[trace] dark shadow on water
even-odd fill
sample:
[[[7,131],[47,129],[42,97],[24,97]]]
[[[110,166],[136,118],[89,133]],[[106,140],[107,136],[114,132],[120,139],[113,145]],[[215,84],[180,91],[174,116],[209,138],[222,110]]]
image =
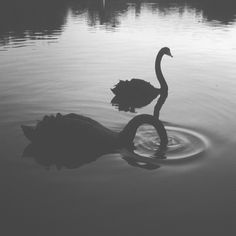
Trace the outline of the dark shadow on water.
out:
[[[48,170],[54,166],[59,170],[65,168],[70,169],[74,169],[79,168],[92,162],[94,162],[101,157],[106,154],[113,154],[105,151],[104,149],[104,153],[89,152],[88,149],[85,151],[78,150],[78,146],[75,150],[64,148],[66,147],[53,149],[52,147],[40,147],[36,145],[30,144],[24,149],[22,156],[24,158],[33,158],[35,162],[43,166]],[[134,157],[128,156],[123,156],[122,159],[126,161],[130,166],[150,170],[158,169],[160,166],[156,164],[147,163],[138,161],[133,158]]]
[[[125,160],[130,166],[144,169],[149,170],[155,170],[161,167],[160,165],[149,163],[147,162],[143,162],[139,161],[132,157],[128,156],[124,156],[122,157],[124,161]]]
[[[235,19],[236,10],[234,6],[235,1],[233,0],[218,1],[212,0],[106,0],[104,5],[104,0],[79,0],[77,5],[72,7],[74,14],[80,13],[77,8],[80,8],[83,12],[87,12],[89,20],[88,22],[90,26],[101,25],[105,25],[109,27],[115,27],[119,25],[119,17],[124,14],[130,9],[134,9],[136,17],[140,15],[144,6],[148,6],[151,11],[159,13],[170,14],[175,10],[179,9],[180,16],[186,10],[190,9],[194,10],[198,13],[202,14],[204,18],[208,21],[219,21],[219,23],[226,24],[233,22]]]
[[[5,1],[1,4],[0,11],[0,45],[7,45],[11,43],[13,44],[13,47],[21,44],[27,40],[45,40],[56,39],[62,33],[62,29],[66,22],[67,10],[67,6],[66,2],[61,0],[57,1],[52,0],[46,1],[45,0],[39,1],[34,0],[32,1],[27,0],[17,1],[13,0]]]
[[[104,150],[104,152],[93,151],[93,148],[88,145],[87,147],[77,146],[78,147],[71,145],[70,147],[66,146],[59,147],[55,147],[52,145],[35,145],[31,143],[25,149],[22,156],[32,158],[39,164],[43,166],[47,169],[50,169],[50,167],[55,166],[59,170],[62,168],[74,169],[90,163],[95,161],[104,154],[109,154],[108,150]]]
[[[114,96],[112,100],[111,99],[111,104],[115,107],[120,111],[122,111],[134,113],[136,112],[135,108],[141,108],[146,106],[152,102],[154,100],[152,99],[144,98],[140,97],[128,99],[126,97],[118,96]]]
[[[83,15],[83,18],[86,20],[89,27],[103,26],[107,30],[112,30],[120,26],[121,17],[126,15],[129,10],[134,10],[137,17],[142,14],[144,6],[154,13],[159,14],[171,15],[174,12],[178,12],[181,16],[185,11],[192,10],[196,11],[196,13],[202,15],[204,20],[213,23],[216,21],[220,24],[230,24],[235,21],[236,9],[234,6],[234,0],[217,1],[209,0],[136,0],[106,0],[104,5],[104,0],[24,0],[19,1],[15,0],[1,0],[0,15],[0,45],[7,45],[13,43],[20,44],[19,40],[31,40],[56,39],[62,32],[66,22],[69,12],[75,17]]]
[[[58,113],[56,116],[47,116],[34,127],[28,126],[21,126],[25,135],[31,142],[25,149],[23,153],[23,157],[30,157],[34,158],[36,162],[48,168],[51,166],[56,166],[59,170],[63,167],[71,169],[78,168],[84,165],[95,161],[104,154],[115,153],[122,149],[128,150],[128,152],[132,153],[134,149],[134,145],[133,141],[138,127],[143,124],[150,124],[155,128],[160,138],[160,150],[165,150],[168,140],[166,131],[161,121],[160,121],[151,115],[144,114],[138,115],[131,119],[121,132],[118,133],[110,130],[98,122],[87,117],[75,114],[62,115]],[[127,163],[133,166],[148,169],[155,169],[159,166],[147,163],[141,164],[130,157],[126,157],[125,159]]]

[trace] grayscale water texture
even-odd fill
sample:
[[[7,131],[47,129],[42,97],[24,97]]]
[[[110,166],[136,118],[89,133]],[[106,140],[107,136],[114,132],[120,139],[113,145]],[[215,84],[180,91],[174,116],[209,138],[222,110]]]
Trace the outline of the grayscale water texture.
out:
[[[0,9],[0,197],[1,235],[32,235],[36,236],[71,235],[91,236],[95,235],[130,236],[135,235],[185,236],[236,235],[236,190],[235,186],[236,170],[236,12],[232,0],[219,2],[208,0],[164,1],[152,0],[142,1],[110,0],[66,1],[62,0],[34,1],[10,1],[2,4]],[[132,113],[119,111],[110,104],[113,95],[110,89],[121,79],[141,78],[158,87],[154,69],[155,56],[163,46],[169,46],[174,58],[164,57],[162,61],[162,70],[169,87],[169,96],[161,111],[160,118],[165,124],[171,140],[170,160],[200,153],[197,157],[180,161],[161,162],[160,167],[151,171],[129,166],[120,153],[105,155],[96,161],[76,169],[58,169],[52,166],[49,170],[30,158],[22,158],[23,151],[29,142],[23,134],[20,125],[34,124],[46,114],[67,113],[73,112],[93,118],[114,131],[120,131],[133,116],[144,113],[152,114],[155,102]],[[155,141],[153,131],[143,127],[135,139],[141,155],[148,156],[155,146]],[[175,139],[181,142],[176,144]]]

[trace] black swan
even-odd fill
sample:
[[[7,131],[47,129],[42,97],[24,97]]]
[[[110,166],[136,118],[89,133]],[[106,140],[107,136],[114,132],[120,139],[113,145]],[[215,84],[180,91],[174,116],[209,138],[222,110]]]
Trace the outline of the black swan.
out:
[[[148,104],[159,95],[163,95],[162,98],[167,97],[168,93],[168,86],[165,80],[161,70],[161,61],[163,56],[166,55],[173,57],[168,47],[163,47],[158,53],[156,58],[155,65],[155,70],[157,78],[160,84],[160,88],[156,88],[150,84],[150,83],[140,79],[131,79],[130,81],[126,80],[127,81],[120,80],[119,83],[114,86],[111,90],[115,95],[111,102],[112,104],[116,105],[120,103],[123,104],[125,100],[125,104],[130,104],[131,107],[138,107],[136,108],[142,107]]]
[[[25,156],[33,155],[37,161],[48,167],[53,164],[57,166],[65,166],[68,168],[76,168],[84,164],[94,161],[103,154],[111,153],[123,148],[131,150],[134,148],[133,141],[138,127],[143,124],[150,124],[155,128],[160,138],[160,149],[165,149],[168,142],[167,134],[162,122],[152,115],[144,114],[138,115],[131,119],[121,132],[115,132],[107,128],[93,119],[81,115],[73,114],[62,115],[59,113],[55,116],[45,116],[35,127],[22,125],[22,128],[25,135],[32,143],[25,149]]]

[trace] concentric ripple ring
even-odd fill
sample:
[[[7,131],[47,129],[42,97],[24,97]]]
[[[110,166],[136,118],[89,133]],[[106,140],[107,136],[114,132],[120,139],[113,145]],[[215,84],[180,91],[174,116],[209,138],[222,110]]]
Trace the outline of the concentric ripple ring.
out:
[[[167,149],[164,156],[158,156],[156,150],[158,150],[160,142],[160,138],[156,136],[155,130],[149,127],[144,127],[138,131],[137,135],[134,141],[136,149],[134,150],[133,157],[141,162],[146,162],[158,164],[165,163],[175,163],[188,160],[199,157],[206,151],[209,146],[209,140],[203,135],[197,132],[187,128],[173,126],[167,125],[169,126],[165,126],[167,132],[168,138],[168,144]]]

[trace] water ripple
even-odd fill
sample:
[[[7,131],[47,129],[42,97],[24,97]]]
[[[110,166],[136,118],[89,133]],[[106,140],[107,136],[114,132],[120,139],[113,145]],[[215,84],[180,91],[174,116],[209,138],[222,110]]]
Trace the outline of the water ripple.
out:
[[[168,136],[168,140],[169,140],[167,149],[165,154],[161,156],[156,150],[158,150],[160,143],[160,138],[156,134],[155,130],[149,126],[140,127],[134,140],[135,146],[136,148],[133,154],[134,158],[139,158],[139,161],[155,163],[163,163],[178,162],[188,160],[193,158],[200,157],[207,149],[209,145],[209,140],[203,135],[197,132],[190,129],[180,127],[170,126],[165,127],[167,131]]]

